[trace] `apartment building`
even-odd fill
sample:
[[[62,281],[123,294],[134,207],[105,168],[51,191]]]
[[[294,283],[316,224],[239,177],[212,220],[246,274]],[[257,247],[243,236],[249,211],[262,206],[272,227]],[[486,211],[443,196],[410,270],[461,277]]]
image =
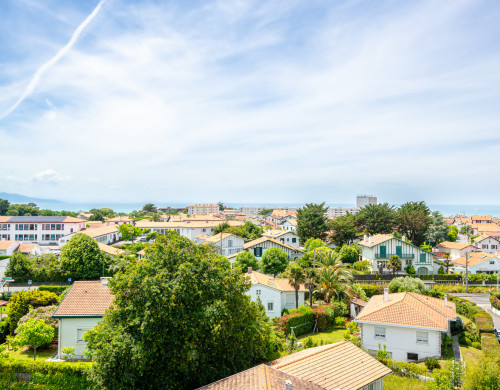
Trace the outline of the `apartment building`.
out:
[[[356,209],[360,209],[368,205],[368,204],[377,205],[378,201],[376,196],[370,195],[358,195],[356,199]]]
[[[214,214],[219,212],[219,205],[215,204],[194,204],[196,205],[191,205],[187,207],[189,216],[190,215],[197,214]]]
[[[18,241],[22,243],[36,243],[40,245],[56,245],[60,237],[77,232],[85,228],[87,222],[79,218],[60,216],[7,216],[5,217],[0,217],[0,240],[9,240]]]

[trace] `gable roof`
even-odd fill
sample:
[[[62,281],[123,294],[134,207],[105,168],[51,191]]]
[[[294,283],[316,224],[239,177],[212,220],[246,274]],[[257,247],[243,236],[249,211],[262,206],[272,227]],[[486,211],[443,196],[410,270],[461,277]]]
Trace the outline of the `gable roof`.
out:
[[[455,264],[461,265],[465,267],[467,262],[469,263],[466,266],[470,267],[481,263],[485,261],[489,261],[491,258],[498,257],[494,254],[493,254],[482,252],[473,252],[468,255],[468,261],[467,261],[466,256],[463,256],[459,258],[452,260],[452,263]]]
[[[0,240],[0,250],[6,250],[13,244],[17,242],[15,241],[10,241]]]
[[[393,239],[397,239],[396,237],[391,234],[378,234],[371,237],[371,244],[368,238],[367,241],[361,240],[361,241],[357,243],[362,246],[371,247],[372,247],[388,240]]]
[[[106,226],[94,228],[90,228],[79,231],[75,233],[80,233],[85,234],[93,238],[113,233],[118,233],[118,225],[109,225],[111,226]]]
[[[281,358],[271,363],[271,367],[318,385],[325,390],[335,390],[337,389],[348,390],[360,389],[369,384],[383,377],[392,373],[390,369],[365,352],[347,340],[334,344],[307,349]]]
[[[269,237],[260,237],[260,238],[250,241],[244,244],[244,249],[248,249],[252,247],[268,241],[272,242],[280,246],[282,246],[288,249],[296,251],[303,253],[303,252],[300,248],[289,245],[277,240],[273,239]]]
[[[251,281],[252,285],[261,284],[275,289],[281,291],[285,292],[286,291],[290,292],[295,290],[293,286],[289,284],[288,279],[282,278],[274,278],[270,276],[256,271],[252,271],[251,273],[246,273],[245,275],[249,276]],[[305,288],[303,284],[301,284],[298,291],[305,292]]]
[[[104,252],[114,256],[117,256],[121,254],[125,254],[127,252],[123,250],[115,247],[97,242],[99,249]]]
[[[30,243],[24,244],[22,242],[16,250],[17,252],[26,253],[30,253],[34,248],[38,246],[38,244],[34,243]]]
[[[439,299],[420,294],[407,292],[399,293],[389,294],[389,300],[384,303],[384,295],[377,295],[372,297],[367,304],[354,320],[358,322],[380,323],[384,324],[444,330],[448,329],[448,319],[456,319],[455,303],[448,301],[448,306],[444,306],[444,300]]]
[[[291,381],[294,390],[324,390],[326,389],[318,385],[286,373],[266,365],[262,364],[252,368],[220,380],[211,384],[201,387],[197,390],[235,390],[239,389],[243,390],[285,390],[285,381]]]
[[[231,236],[236,236],[234,237],[242,238],[230,233],[228,233],[222,232],[215,235],[211,236],[205,240],[205,242],[212,243],[220,243],[221,239],[221,235],[222,236],[222,240]]]
[[[437,247],[442,247],[446,248],[455,249],[461,250],[466,248],[470,246],[473,247],[473,246],[474,245],[455,242],[453,242],[445,241],[438,244],[437,243]]]
[[[475,238],[474,237],[474,242],[477,243],[478,243],[489,238],[490,239],[492,239],[498,242],[499,240],[495,237],[494,237],[487,235],[481,235]]]
[[[100,281],[75,281],[72,286],[57,308],[52,317],[54,318],[75,317],[102,317],[111,304],[114,298],[107,285],[103,285]]]

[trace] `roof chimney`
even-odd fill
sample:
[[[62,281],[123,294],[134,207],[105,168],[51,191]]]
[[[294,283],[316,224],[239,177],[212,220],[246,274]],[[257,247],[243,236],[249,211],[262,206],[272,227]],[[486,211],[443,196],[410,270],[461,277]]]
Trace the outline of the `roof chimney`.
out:
[[[447,307],[448,306],[447,302],[448,303],[447,299],[447,295],[445,293],[444,298],[444,306]]]
[[[293,390],[293,386],[291,380],[287,380],[283,381],[285,382],[285,390]]]
[[[404,234],[402,237],[402,241],[406,241],[406,237]]]
[[[384,302],[388,302],[389,298],[389,290],[388,288],[384,288]]]
[[[110,277],[101,277],[100,280],[102,285],[107,285],[109,281],[112,278]]]
[[[372,238],[373,237],[369,236],[369,244],[372,244]]]
[[[367,242],[367,236],[365,233],[363,240],[365,242]]]
[[[252,272],[252,267],[248,267],[248,274],[251,274]]]

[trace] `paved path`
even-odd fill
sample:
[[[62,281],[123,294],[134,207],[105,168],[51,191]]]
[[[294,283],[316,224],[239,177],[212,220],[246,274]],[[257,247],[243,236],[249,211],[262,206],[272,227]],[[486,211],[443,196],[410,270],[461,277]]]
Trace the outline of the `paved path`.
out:
[[[458,361],[461,361],[462,359],[460,347],[458,340],[459,335],[455,335],[454,337],[453,335],[453,344],[452,344],[454,355],[454,359]]]
[[[489,294],[477,294],[455,293],[451,293],[450,295],[456,296],[470,301],[476,304],[486,310],[492,317],[494,324],[494,329],[500,328],[500,317],[494,314],[491,310],[491,305],[489,301]]]

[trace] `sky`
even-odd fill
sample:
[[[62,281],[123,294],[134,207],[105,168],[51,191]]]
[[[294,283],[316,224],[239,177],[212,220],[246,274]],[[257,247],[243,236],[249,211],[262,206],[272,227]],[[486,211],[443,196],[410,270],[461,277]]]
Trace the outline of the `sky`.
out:
[[[320,202],[353,204],[356,194],[369,193],[390,204],[420,199],[435,204],[498,204],[500,149],[500,5],[498,1],[443,0],[407,2],[396,1],[238,0],[203,1],[97,0],[5,0],[0,3],[0,143],[1,152],[0,191],[70,201],[110,201],[284,203]]]

